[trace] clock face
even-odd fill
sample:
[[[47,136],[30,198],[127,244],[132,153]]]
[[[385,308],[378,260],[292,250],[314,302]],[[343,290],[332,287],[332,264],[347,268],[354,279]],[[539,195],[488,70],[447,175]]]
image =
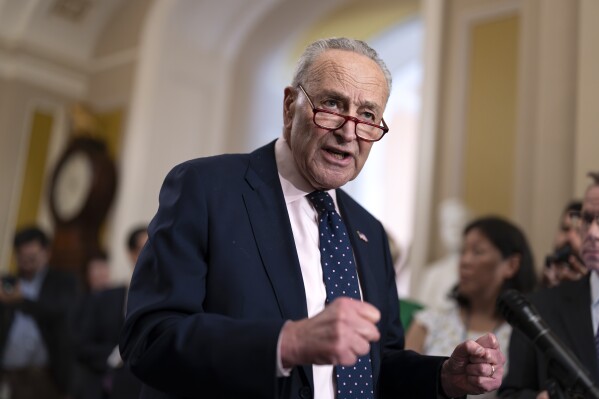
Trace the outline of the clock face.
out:
[[[76,151],[71,154],[62,165],[57,177],[52,194],[56,212],[59,218],[64,221],[70,220],[78,215],[81,211],[88,197],[89,192],[92,187],[93,170],[93,166],[88,156],[83,151]]]

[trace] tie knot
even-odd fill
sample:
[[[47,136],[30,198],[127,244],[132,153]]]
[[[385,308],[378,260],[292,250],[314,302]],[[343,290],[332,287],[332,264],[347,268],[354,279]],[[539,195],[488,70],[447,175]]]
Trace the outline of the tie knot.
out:
[[[335,211],[334,203],[332,197],[325,191],[315,191],[307,195],[307,197],[312,203],[319,214],[326,211]]]

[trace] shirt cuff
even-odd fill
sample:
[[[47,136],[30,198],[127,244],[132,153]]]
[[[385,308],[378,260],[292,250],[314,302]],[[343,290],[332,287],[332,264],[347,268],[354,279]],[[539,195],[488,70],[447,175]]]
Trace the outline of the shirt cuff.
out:
[[[118,368],[123,366],[123,362],[120,354],[119,347],[117,344],[107,359],[107,365],[111,368]]]
[[[276,366],[277,372],[277,377],[289,377],[291,373],[292,368],[284,368],[282,362],[281,354],[282,332],[282,328],[280,333],[278,337],[276,354],[277,368]]]

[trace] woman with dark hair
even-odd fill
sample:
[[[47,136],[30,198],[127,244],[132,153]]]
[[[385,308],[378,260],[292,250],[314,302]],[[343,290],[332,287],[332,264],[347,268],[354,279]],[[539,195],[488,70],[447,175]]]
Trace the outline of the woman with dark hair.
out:
[[[406,348],[425,354],[449,356],[456,344],[467,339],[474,339],[484,332],[492,331],[498,338],[502,352],[507,354],[511,328],[496,310],[495,305],[497,298],[504,290],[512,288],[527,293],[534,289],[537,281],[532,254],[527,241],[521,230],[509,221],[498,217],[491,216],[477,219],[467,225],[464,231],[459,264],[459,274],[458,283],[452,291],[453,301],[444,309],[429,309],[418,312],[406,335]],[[497,395],[493,392],[476,398],[493,398]]]

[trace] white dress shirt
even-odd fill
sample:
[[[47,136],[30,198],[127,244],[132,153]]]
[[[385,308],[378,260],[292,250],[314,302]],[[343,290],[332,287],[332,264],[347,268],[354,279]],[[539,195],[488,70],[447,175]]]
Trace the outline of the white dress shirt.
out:
[[[296,248],[298,254],[307,302],[308,317],[312,317],[321,312],[325,307],[326,293],[320,259],[318,222],[318,214],[306,196],[314,190],[298,171],[290,149],[285,139],[280,136],[275,145],[275,155],[280,180],[290,220]],[[314,399],[334,399],[333,365],[313,365]],[[334,202],[336,209],[339,213],[335,189],[328,191]]]
[[[593,328],[593,335],[597,335],[596,334],[599,324],[599,276],[597,272],[591,271],[590,281],[591,301],[591,309]]]
[[[35,366],[41,367],[47,365],[48,361],[48,353],[38,325],[33,317],[17,309],[14,314],[14,318],[10,328],[5,346],[5,351],[2,360],[2,366],[6,369],[17,369]],[[43,282],[47,273],[47,267],[36,273],[32,280],[19,279],[19,282],[23,298],[33,301],[37,301],[40,293]]]

